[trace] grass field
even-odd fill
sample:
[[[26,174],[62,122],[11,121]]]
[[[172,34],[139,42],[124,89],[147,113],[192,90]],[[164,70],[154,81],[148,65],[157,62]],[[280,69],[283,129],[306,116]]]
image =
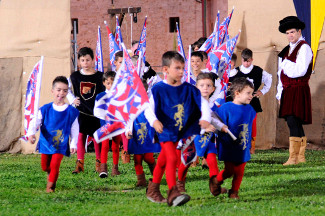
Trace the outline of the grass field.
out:
[[[281,150],[269,150],[267,151],[258,151],[247,164],[244,178],[239,192],[240,200],[231,200],[224,194],[214,198],[209,192],[208,183],[208,170],[204,170],[200,167],[190,168],[187,179],[186,188],[192,199],[186,205],[179,207],[169,207],[165,204],[155,204],[146,199],[144,188],[140,189],[135,189],[136,178],[133,163],[120,165],[121,176],[100,179],[94,171],[95,154],[91,153],[86,155],[85,166],[85,173],[72,176],[71,172],[74,168],[75,155],[70,158],[65,157],[62,162],[56,192],[51,194],[45,192],[47,174],[40,169],[40,155],[0,154],[0,215],[130,215],[245,215],[325,215],[325,151],[306,151],[307,164],[283,167],[282,163],[286,161],[289,151]],[[164,177],[161,188],[164,197],[166,194],[167,186]],[[148,166],[144,164],[147,180],[150,176]],[[226,180],[224,186],[229,189],[231,180]],[[111,152],[109,158],[109,171],[111,168]],[[219,162],[219,169],[223,169],[223,163]]]

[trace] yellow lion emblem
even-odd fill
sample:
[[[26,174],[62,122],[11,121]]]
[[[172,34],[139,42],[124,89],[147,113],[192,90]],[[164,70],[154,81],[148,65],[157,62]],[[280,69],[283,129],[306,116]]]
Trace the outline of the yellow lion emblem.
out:
[[[201,135],[201,140],[200,138],[199,143],[202,143],[201,148],[205,147],[208,141],[211,139],[212,133],[205,133],[202,137]]]
[[[144,144],[145,138],[146,137],[148,132],[147,128],[146,124],[147,126],[147,123],[141,123],[136,125],[140,125],[140,129],[137,130],[138,141],[142,142],[140,143],[143,144]]]
[[[56,130],[52,132],[56,132],[56,136],[54,136],[52,140],[54,142],[54,146],[57,150],[59,148],[59,144],[64,141],[64,139],[63,130]]]
[[[183,104],[177,104],[179,105],[175,105],[173,108],[177,107],[175,108],[177,108],[177,112],[174,115],[174,119],[176,122],[175,126],[177,127],[177,126],[179,127],[179,131],[183,128],[183,124],[184,112],[184,108]]]
[[[239,134],[238,138],[241,140],[240,145],[243,145],[243,149],[244,151],[247,147],[247,143],[249,138],[248,128],[248,124],[242,124],[238,126],[243,126],[243,129]]]

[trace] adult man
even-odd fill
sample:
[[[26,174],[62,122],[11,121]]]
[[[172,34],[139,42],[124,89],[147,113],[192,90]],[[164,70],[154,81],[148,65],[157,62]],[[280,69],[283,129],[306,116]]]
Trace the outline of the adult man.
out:
[[[277,93],[276,97],[279,101],[280,106],[279,117],[286,119],[290,131],[289,144],[289,160],[282,165],[291,165],[305,162],[305,150],[307,141],[302,124],[312,124],[311,101],[310,89],[308,83],[312,70],[312,62],[313,54],[310,47],[302,36],[301,31],[305,28],[305,24],[295,16],[289,16],[280,21],[279,31],[286,34],[289,44],[279,54],[279,68],[278,72],[279,82],[277,88]]]

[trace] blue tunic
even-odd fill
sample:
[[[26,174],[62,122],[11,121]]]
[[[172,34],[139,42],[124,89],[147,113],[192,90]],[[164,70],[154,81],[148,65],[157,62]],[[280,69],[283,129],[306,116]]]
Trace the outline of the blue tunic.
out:
[[[215,141],[215,137],[214,133],[210,132],[212,133],[208,133],[201,135],[197,135],[194,140],[194,142],[197,153],[198,156],[203,157],[210,153],[218,154],[217,153],[217,151]]]
[[[69,137],[71,130],[72,125],[75,120],[79,115],[79,111],[75,108],[70,105],[69,104],[68,108],[61,112],[54,110],[52,103],[48,103],[41,107],[40,110],[42,114],[42,124],[40,128],[40,138],[36,148],[40,153],[47,154],[52,154],[59,153],[68,156],[70,155],[69,141]]]
[[[133,138],[129,140],[128,145],[128,154],[132,154],[157,153],[160,152],[161,148],[159,143],[153,143],[153,139],[155,134],[155,129],[150,126],[148,121],[147,120],[144,115],[143,111],[136,119],[133,124],[133,128],[132,135],[133,133]]]
[[[218,153],[218,157],[220,161],[238,162],[240,163],[249,161],[251,156],[250,155],[252,124],[255,117],[256,113],[251,105],[238,105],[231,102],[227,102],[218,108],[217,112],[221,119],[228,127],[231,132],[237,137],[238,141],[234,142],[228,134],[224,133],[219,133],[217,141]]]
[[[162,81],[153,86],[152,90],[152,94],[154,99],[155,105],[155,113],[157,118],[163,125],[163,132],[158,135],[159,141],[164,142],[169,141],[176,142],[183,138],[186,138],[194,134],[199,134],[200,131],[199,120],[201,116],[201,95],[199,90],[194,86],[186,82],[183,83],[179,86],[170,86]]]

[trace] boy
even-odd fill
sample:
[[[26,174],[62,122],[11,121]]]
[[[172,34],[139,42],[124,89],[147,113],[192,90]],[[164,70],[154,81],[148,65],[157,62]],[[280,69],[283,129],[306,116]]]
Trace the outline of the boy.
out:
[[[189,201],[190,197],[186,194],[181,194],[178,190],[176,184],[176,170],[177,160],[176,147],[180,139],[189,137],[194,134],[199,134],[200,130],[200,126],[205,130],[210,124],[211,119],[208,102],[202,98],[199,90],[192,85],[186,82],[182,83],[184,64],[184,59],[177,51],[169,51],[163,54],[162,59],[163,72],[167,75],[166,80],[160,82],[154,85],[151,91],[150,104],[150,109],[146,109],[145,115],[149,122],[154,128],[158,134],[158,138],[160,142],[161,149],[153,175],[153,179],[149,181],[146,195],[150,201],[159,203],[167,201],[161,194],[159,187],[163,175],[166,171],[166,180],[169,188],[168,193],[167,202],[169,206],[177,206],[182,205]]]
[[[116,68],[115,67],[115,72],[117,72],[121,65],[123,60],[123,51],[118,51],[117,53],[116,51],[115,58],[113,64],[114,64]]]
[[[106,90],[103,85],[102,80],[103,73],[94,70],[94,58],[93,49],[86,47],[84,47],[79,50],[78,54],[78,58],[81,69],[80,71],[77,71],[71,74],[70,79],[73,90],[74,96],[71,92],[68,98],[70,103],[74,103],[77,107],[80,112],[79,119],[79,124],[80,126],[78,140],[78,149],[77,154],[76,169],[72,173],[76,174],[84,170],[84,166],[85,144],[87,136],[93,137],[93,133],[100,127],[100,123],[99,119],[93,116],[93,111],[96,95]],[[93,138],[93,140],[96,156],[96,170],[98,173],[100,162],[100,147]]]
[[[254,89],[253,99],[250,103],[253,107],[256,113],[262,112],[262,109],[259,98],[264,95],[268,92],[272,84],[272,75],[268,73],[261,68],[252,64],[253,60],[253,53],[250,49],[246,48],[242,52],[241,56],[242,58],[242,65],[236,68],[235,73],[230,74],[229,82],[231,82],[237,78],[242,77],[248,78],[253,81]],[[256,116],[253,123],[252,137],[251,150],[251,155],[255,153],[256,130]],[[264,86],[260,91],[259,89],[263,82]]]
[[[66,77],[62,76],[57,76],[52,83],[52,93],[54,98],[52,103],[46,104],[40,108],[37,117],[32,120],[30,128],[27,135],[33,145],[35,142],[35,134],[38,127],[40,126],[40,137],[36,148],[41,154],[41,164],[42,170],[48,173],[48,180],[46,188],[47,193],[55,192],[56,184],[59,174],[59,170],[61,161],[64,155],[70,156],[70,151],[73,155],[77,150],[77,144],[79,129],[78,119],[79,111],[75,108],[69,105],[64,102],[65,98],[68,93],[68,81]],[[69,135],[71,139],[70,146],[69,145]]]
[[[227,102],[217,109],[217,113],[223,122],[228,126],[230,131],[238,138],[235,142],[227,133],[219,133],[217,141],[218,151],[218,156],[219,160],[224,161],[225,167],[217,176],[217,177],[212,180],[216,185],[215,190],[220,194],[222,189],[221,186],[224,180],[233,176],[232,187],[228,192],[229,198],[235,199],[239,199],[238,192],[244,173],[246,162],[250,160],[251,157],[250,152],[252,125],[253,120],[255,117],[256,113],[250,104],[253,97],[254,87],[252,83],[245,78],[241,77],[233,81],[230,90],[233,102]]]
[[[99,177],[104,178],[106,178],[108,174],[107,173],[107,163],[109,147],[109,142],[111,142],[111,147],[113,154],[113,164],[111,174],[111,176],[121,175],[118,169],[119,155],[119,146],[121,142],[121,135],[118,135],[114,137],[111,141],[107,139],[107,140],[102,141],[101,155],[99,171]],[[104,92],[100,93],[96,96],[95,107],[97,107],[96,103],[99,99],[107,94],[111,88],[114,81],[114,80],[116,73],[112,71],[108,71],[103,74],[102,82],[106,89]],[[95,116],[100,119],[101,125],[105,125],[105,116],[99,116],[98,114],[94,113],[94,117]]]
[[[201,52],[200,51],[196,51],[191,54],[191,63],[192,75],[194,76],[193,79],[196,80],[196,76],[197,77],[199,73],[201,73],[202,68],[203,64],[203,56]]]

